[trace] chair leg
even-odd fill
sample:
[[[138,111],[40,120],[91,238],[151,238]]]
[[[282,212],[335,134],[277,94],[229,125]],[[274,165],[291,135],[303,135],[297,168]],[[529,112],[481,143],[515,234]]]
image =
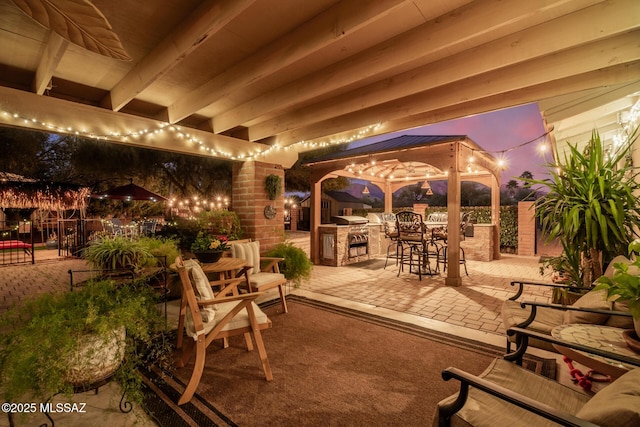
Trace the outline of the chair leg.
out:
[[[281,283],[278,287],[281,299],[281,303],[283,308],[284,313],[288,313],[288,309],[286,301],[284,289],[284,285],[282,284]]]
[[[252,332],[254,337],[265,375],[267,381],[271,381],[273,377],[266,351],[260,330],[257,321],[253,307],[250,303],[247,307],[247,313],[248,311]]]
[[[247,332],[245,334],[244,332],[244,337],[247,348],[247,351],[253,351],[253,342],[251,338],[251,333]]]
[[[190,401],[193,396],[202,376],[205,362],[206,348],[205,340],[204,336],[200,336],[196,344],[196,358],[193,372],[182,396],[179,398],[178,405],[181,405]]]
[[[189,361],[193,355],[194,349],[193,340],[186,340],[184,345],[176,349],[175,355],[175,364],[177,368],[181,368],[185,366]]]

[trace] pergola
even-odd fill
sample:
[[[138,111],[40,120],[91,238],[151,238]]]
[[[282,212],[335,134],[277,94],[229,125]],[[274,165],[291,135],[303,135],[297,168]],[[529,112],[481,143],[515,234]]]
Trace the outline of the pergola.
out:
[[[501,170],[496,160],[467,136],[412,136],[400,137],[316,158],[305,162],[311,169],[311,258],[314,263],[319,263],[321,203],[321,184],[324,179],[341,176],[366,180],[379,186],[385,193],[385,211],[392,211],[392,194],[399,188],[420,182],[432,180],[448,180],[448,225],[449,234],[446,285],[457,286],[461,284],[460,267],[460,181],[472,181],[484,184],[491,188],[492,214],[492,223],[496,225],[494,233],[494,241],[499,241],[499,230],[500,184]],[[494,249],[493,259],[500,259],[499,244]]]

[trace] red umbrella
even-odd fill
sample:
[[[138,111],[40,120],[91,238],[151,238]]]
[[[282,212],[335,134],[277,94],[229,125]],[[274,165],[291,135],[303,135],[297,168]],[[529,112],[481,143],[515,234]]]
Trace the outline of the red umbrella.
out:
[[[126,185],[113,188],[100,193],[92,194],[92,198],[130,201],[135,200],[154,201],[152,202],[163,201],[167,201],[168,199],[137,185],[131,183]]]

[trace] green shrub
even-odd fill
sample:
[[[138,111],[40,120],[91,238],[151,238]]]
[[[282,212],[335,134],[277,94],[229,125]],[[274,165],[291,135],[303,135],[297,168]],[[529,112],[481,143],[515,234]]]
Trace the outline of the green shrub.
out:
[[[89,263],[96,269],[104,272],[110,270],[129,268],[138,268],[147,264],[153,256],[149,249],[138,240],[133,240],[123,236],[105,236],[94,240],[84,249],[83,254]]]
[[[290,281],[293,282],[295,287],[299,287],[302,283],[303,280],[310,280],[313,265],[306,253],[301,249],[295,246],[290,242],[282,242],[266,253],[266,256],[284,258],[284,261],[279,263],[280,272]]]

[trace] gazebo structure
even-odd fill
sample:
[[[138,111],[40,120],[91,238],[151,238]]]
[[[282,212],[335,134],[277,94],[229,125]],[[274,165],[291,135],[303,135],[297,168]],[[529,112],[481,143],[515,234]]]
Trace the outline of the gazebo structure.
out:
[[[321,212],[321,183],[324,179],[340,176],[367,180],[381,188],[385,195],[385,211],[392,211],[392,194],[401,187],[429,180],[448,180],[448,217],[449,243],[446,285],[457,286],[461,284],[460,267],[460,230],[459,226],[460,210],[460,181],[472,181],[484,184],[491,188],[492,212],[492,223],[496,225],[494,229],[494,241],[499,240],[500,175],[501,171],[497,161],[472,140],[466,136],[410,136],[406,135],[384,141],[327,155],[305,162],[311,169],[311,257],[314,263],[319,263],[320,244],[319,231]],[[493,259],[499,259],[499,245],[495,245]]]

